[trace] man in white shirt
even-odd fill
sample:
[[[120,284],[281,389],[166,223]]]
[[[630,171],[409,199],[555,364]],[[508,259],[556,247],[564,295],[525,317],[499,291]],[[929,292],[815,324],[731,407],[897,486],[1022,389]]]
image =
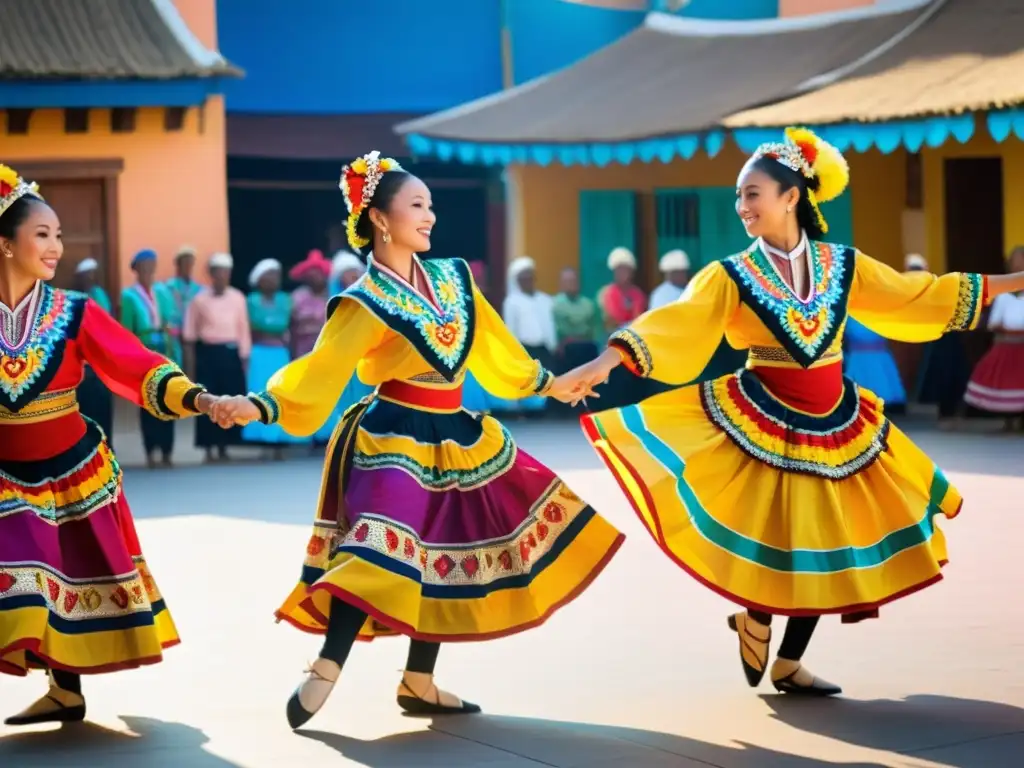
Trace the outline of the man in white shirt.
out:
[[[544,352],[549,355],[555,351],[558,343],[553,314],[553,300],[550,295],[536,290],[535,283],[535,262],[528,257],[520,257],[512,262],[509,269],[507,287],[507,295],[503,307],[503,318],[507,326],[528,351],[539,359]]]
[[[664,274],[664,281],[652,292],[649,306],[652,310],[671,303],[679,299],[690,279],[690,262],[687,254],[679,249],[666,252],[659,261],[659,270]]]

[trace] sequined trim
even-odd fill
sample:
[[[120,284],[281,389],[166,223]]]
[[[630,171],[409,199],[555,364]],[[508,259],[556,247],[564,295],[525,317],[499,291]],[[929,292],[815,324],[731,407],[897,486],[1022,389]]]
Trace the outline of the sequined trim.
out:
[[[631,329],[625,328],[613,334],[609,341],[609,345],[617,347],[628,355],[634,372],[641,377],[648,377],[652,374],[653,366],[653,359],[649,348],[641,336]]]
[[[727,376],[701,384],[701,401],[708,418],[748,455],[772,467],[837,480],[852,476],[871,464],[886,448],[889,423],[882,413],[880,401],[848,379],[844,381],[844,393],[836,408],[828,415],[816,416],[794,411],[768,393],[753,371],[746,370],[737,375]]]
[[[111,619],[152,611],[153,604],[161,601],[162,597],[143,558],[138,557],[134,559],[135,568],[131,573],[103,578],[73,579],[40,562],[21,563],[16,566],[0,566],[0,614],[6,600],[30,597],[42,598],[50,612],[63,619],[71,621],[83,621]]]
[[[372,312],[391,329],[405,338],[446,381],[453,382],[464,366],[472,346],[475,328],[475,311],[470,273],[464,261],[456,259],[433,259],[420,262],[440,307],[435,307],[417,292],[390,276],[371,262],[367,272],[341,295],[357,301]]]
[[[944,332],[951,332],[973,330],[978,324],[982,310],[984,290],[984,279],[982,275],[974,273],[960,273],[957,302],[951,318],[946,327]]]
[[[369,550],[419,571],[421,584],[454,586],[491,584],[502,579],[529,574],[573,523],[587,508],[584,502],[559,480],[555,480],[531,508],[530,513],[517,529],[505,537],[466,544],[440,544],[423,542],[413,530],[382,515],[364,514],[358,518],[333,555],[349,552],[356,555]],[[307,547],[307,566],[321,567],[333,537],[333,531],[317,528]]]
[[[87,517],[96,510],[117,500],[121,493],[122,470],[106,443],[101,441],[93,449],[86,458],[64,473],[39,483],[27,483],[12,475],[0,470],[0,517],[29,512],[52,524],[58,525]]]
[[[517,449],[511,435],[504,426],[501,426],[502,443],[496,454],[472,469],[441,469],[435,466],[425,466],[404,453],[380,453],[369,455],[353,451],[352,466],[362,470],[372,470],[390,468],[399,469],[409,474],[423,487],[431,491],[443,491],[455,489],[462,491],[467,491],[489,483],[509,470],[515,462]]]
[[[260,392],[250,392],[247,397],[256,406],[260,413],[260,422],[266,425],[271,425],[276,424],[280,417],[280,405],[278,399],[268,391],[262,391]]]
[[[754,246],[743,252],[725,259],[722,264],[738,288],[741,300],[751,308],[772,334],[801,366],[808,367],[819,359],[833,344],[845,322],[847,301],[854,273],[851,257],[853,248],[809,240],[808,246],[813,273],[811,298],[806,302],[800,301],[780,276],[760,247]]]
[[[34,316],[25,320],[31,324],[31,329],[24,341],[12,347],[0,334],[0,405],[12,412],[17,412],[43,392],[52,380],[60,366],[67,340],[76,336],[87,299],[85,294],[54,289],[44,284],[39,300],[35,304]]]

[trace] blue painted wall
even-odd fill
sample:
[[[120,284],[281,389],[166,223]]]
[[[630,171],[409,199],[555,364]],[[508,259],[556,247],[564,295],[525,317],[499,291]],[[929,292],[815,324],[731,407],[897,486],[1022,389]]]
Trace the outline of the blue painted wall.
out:
[[[501,31],[503,22],[512,34],[514,77],[518,84],[570,65],[627,34],[643,22],[644,13],[587,6],[558,0],[359,0],[217,0],[219,45],[224,56],[245,70],[246,78],[225,84],[228,111],[271,114],[352,114],[382,112],[430,112],[447,108],[496,92],[502,88]],[[679,15],[706,18],[763,18],[777,16],[779,0],[693,0]],[[652,8],[662,0],[651,0]]]
[[[336,114],[433,111],[468,101],[501,88],[500,7],[497,0],[317,0],[217,0],[219,45],[223,55],[246,71],[247,77],[226,87],[228,110],[240,113]]]

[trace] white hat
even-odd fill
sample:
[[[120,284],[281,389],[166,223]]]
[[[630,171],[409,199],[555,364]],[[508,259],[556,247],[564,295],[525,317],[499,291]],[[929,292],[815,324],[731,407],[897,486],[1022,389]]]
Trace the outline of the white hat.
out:
[[[352,252],[343,249],[336,252],[332,258],[331,269],[331,275],[337,277],[351,270],[362,270],[364,267],[362,260]]]
[[[227,253],[220,252],[212,255],[209,260],[208,265],[209,268],[220,268],[233,269],[233,259],[231,255]]]
[[[181,245],[178,249],[173,260],[177,261],[187,256],[196,256],[197,252],[195,247],[191,245]]]
[[[928,270],[929,266],[925,258],[921,255],[917,253],[912,253],[905,256],[904,266],[905,270]]]
[[[514,280],[523,272],[535,270],[536,265],[533,259],[527,256],[521,256],[512,261],[509,268],[509,278]]]
[[[659,261],[659,270],[663,273],[667,273],[677,271],[689,271],[691,267],[690,261],[685,251],[679,249],[675,249],[664,254]]]
[[[607,268],[613,271],[619,267],[623,266],[627,266],[635,269],[637,265],[636,259],[632,251],[624,247],[617,247],[610,252],[607,262]]]
[[[89,272],[98,269],[99,265],[97,260],[93,258],[86,258],[79,262],[74,273],[79,274]]]
[[[257,263],[250,272],[248,279],[249,285],[254,288],[257,286],[261,278],[266,274],[274,271],[281,272],[282,266],[278,260],[271,258],[265,258]]]

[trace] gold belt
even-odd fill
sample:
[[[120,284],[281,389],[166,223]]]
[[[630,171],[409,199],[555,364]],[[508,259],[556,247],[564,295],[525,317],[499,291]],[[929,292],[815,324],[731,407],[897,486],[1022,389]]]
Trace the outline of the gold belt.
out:
[[[802,367],[783,347],[751,346],[748,351],[748,364],[774,365],[783,367],[796,366]],[[811,367],[834,362],[842,358],[841,348],[827,351],[813,363]]]
[[[46,421],[80,410],[75,389],[67,389],[49,392],[45,392],[16,412],[10,411],[0,405],[0,422],[11,422],[26,424]]]

